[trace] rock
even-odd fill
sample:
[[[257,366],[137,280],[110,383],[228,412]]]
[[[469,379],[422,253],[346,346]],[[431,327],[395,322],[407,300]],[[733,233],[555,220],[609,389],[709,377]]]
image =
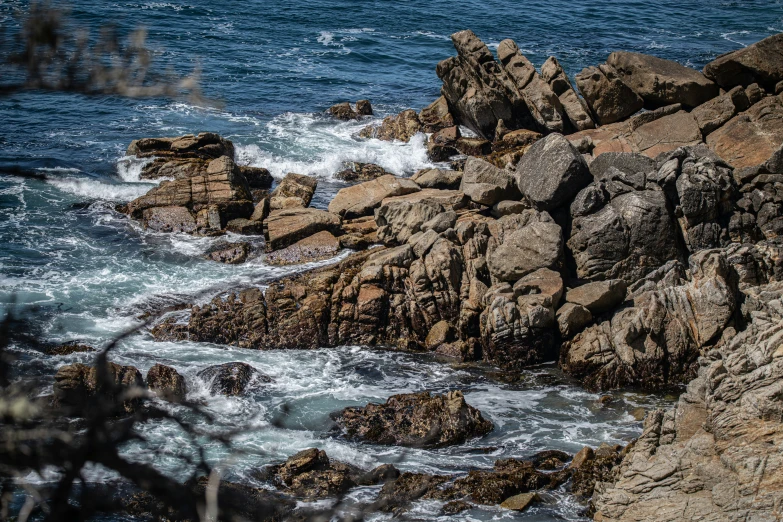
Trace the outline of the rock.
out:
[[[543,80],[528,59],[523,55],[513,40],[507,39],[500,42],[497,51],[498,57],[506,74],[513,82],[533,117],[540,127],[552,132],[564,132],[564,111],[560,101],[547,82]]]
[[[520,193],[515,185],[514,180],[510,172],[500,169],[481,159],[470,157],[466,162],[462,178],[461,190],[473,201],[482,205],[491,206],[500,201],[520,198]]]
[[[566,301],[587,308],[591,313],[597,315],[612,310],[625,300],[627,286],[624,280],[615,279],[611,280],[594,282],[585,284],[569,290],[566,294]]]
[[[222,243],[211,249],[205,254],[205,257],[210,260],[227,264],[240,264],[245,262],[250,252],[250,244],[246,242],[241,242],[237,243]]]
[[[547,268],[541,268],[519,279],[513,286],[514,296],[518,297],[524,295],[537,295],[549,297],[550,301],[549,306],[557,306],[562,298],[564,287],[562,279],[559,273]]]
[[[262,488],[257,488],[224,480],[219,481],[216,491],[207,492],[210,487],[209,477],[202,477],[197,480],[188,482],[198,497],[204,498],[215,493],[220,500],[216,515],[216,520],[251,520],[259,522],[275,522],[286,519],[295,515],[296,502],[282,494]]]
[[[700,518],[719,520],[772,520],[783,498],[779,477],[783,471],[783,457],[779,449],[783,434],[781,422],[781,360],[780,339],[783,332],[783,318],[778,291],[776,311],[771,308],[754,314],[746,328],[729,340],[714,347],[702,358],[697,378],[691,381],[677,403],[667,410],[655,410],[646,415],[643,434],[624,456],[614,479],[596,488],[593,498],[596,520],[626,521],[646,519],[669,520],[690,520]]]
[[[472,31],[466,30],[452,34],[452,42],[459,55],[442,61],[438,64],[436,71],[443,84],[441,92],[446,99],[455,123],[465,126],[483,138],[492,140],[499,120],[503,120],[513,128],[531,128],[534,122],[525,102],[510,78],[508,78],[487,47]]]
[[[678,257],[674,224],[669,213],[666,197],[661,190],[636,190],[630,186],[618,183],[618,194],[610,199],[599,183],[587,187],[577,196],[575,203],[581,200],[585,192],[597,189],[600,194],[604,194],[599,201],[576,214],[572,222],[571,234],[567,243],[576,264],[576,274],[579,279],[590,281],[610,279],[623,279],[628,283],[632,283],[670,260]],[[628,192],[619,191],[623,186]]]
[[[566,138],[559,134],[550,134],[533,145],[519,162],[514,175],[518,188],[525,197],[541,210],[552,210],[567,202],[580,190],[592,181],[589,168],[581,155]]]
[[[469,201],[461,190],[421,189],[423,190],[400,196],[387,197],[383,199],[382,205],[385,205],[397,202],[405,202],[413,204],[424,201],[441,204],[445,209],[449,209],[457,211],[465,208]]]
[[[524,129],[514,130],[503,134],[493,142],[493,152],[485,158],[486,160],[498,167],[513,170],[519,161],[534,143],[542,137],[540,133]]]
[[[607,152],[596,157],[589,167],[591,173],[596,180],[602,180],[608,177],[607,174],[611,166],[626,174],[631,175],[642,173],[646,174],[651,173],[656,170],[656,164],[654,160],[641,154],[626,152]]]
[[[471,438],[485,435],[493,429],[492,423],[484,419],[480,412],[466,403],[461,391],[455,391],[442,395],[431,395],[427,392],[391,396],[385,404],[369,404],[363,408],[353,407],[344,409],[335,418],[336,422],[346,433],[348,437],[371,443],[412,447],[438,447],[462,443]]]
[[[266,247],[268,252],[281,249],[293,244],[302,239],[322,231],[329,231],[333,233],[338,233],[341,223],[340,217],[330,212],[309,208],[296,208],[294,209],[276,210],[272,211],[264,222],[263,229],[266,242]]]
[[[711,79],[726,91],[738,85],[745,86],[756,83],[762,86],[769,92],[773,92],[777,83],[783,80],[783,34],[776,34],[746,47],[720,56],[705,66],[704,71],[705,76]]]
[[[458,217],[455,211],[445,211],[422,224],[420,228],[424,232],[431,230],[439,234],[446,232],[446,230],[451,229],[455,226]]]
[[[469,156],[486,156],[492,152],[492,144],[487,140],[482,138],[468,137],[463,136],[457,139],[454,145],[457,151],[461,154]]]
[[[595,451],[588,447],[583,448],[574,458],[569,468],[572,472],[571,485],[571,493],[580,497],[590,499],[599,483],[615,481],[616,473],[616,467],[622,459],[625,450],[621,450],[619,446],[611,446],[603,444]]]
[[[361,182],[373,180],[384,175],[393,175],[382,167],[378,165],[370,163],[349,162],[345,164],[347,168],[335,174],[335,178],[344,181],[357,181]]]
[[[252,221],[263,222],[268,216],[271,210],[269,197],[267,196],[262,199],[255,205],[254,210],[249,219]]]
[[[754,105],[744,112],[737,114],[723,126],[709,134],[705,140],[710,149],[736,169],[758,165],[764,163],[779,147],[783,140],[783,101],[778,97],[768,97]]]
[[[209,229],[214,230],[222,229],[230,219],[249,217],[254,212],[249,188],[245,179],[237,170],[233,161],[227,156],[222,156],[209,162],[204,170],[190,176],[162,182],[146,194],[130,202],[127,207],[128,213],[136,219],[144,218],[146,223],[153,223],[161,230],[180,230],[192,232]],[[150,210],[157,207],[164,207],[166,210]]]
[[[419,119],[422,125],[422,131],[429,133],[436,132],[444,128],[455,126],[454,118],[449,111],[448,102],[444,96],[441,96],[431,104],[423,109],[419,114]]]
[[[559,63],[555,57],[549,57],[541,67],[541,75],[545,81],[547,81],[553,91],[558,97],[570,124],[570,128],[576,131],[595,128],[595,124],[586,105],[579,97],[573,88],[570,81]]]
[[[229,396],[236,396],[244,394],[246,391],[258,384],[273,382],[271,378],[263,374],[248,364],[239,362],[233,362],[211,366],[197,373],[198,377],[209,383],[211,393]]]
[[[357,250],[362,250],[377,242],[377,225],[372,215],[352,220],[344,220],[342,226],[344,234],[338,238],[341,248],[349,248]]]
[[[642,98],[626,85],[622,81],[616,71],[610,66],[603,64],[598,67],[589,67],[581,71],[575,78],[578,87],[596,119],[600,125],[607,125],[627,118],[642,108],[644,104]]]
[[[440,130],[432,134],[427,142],[428,156],[432,161],[439,162],[446,161],[452,156],[460,154],[456,147],[458,140],[461,136],[458,126],[452,126]]]
[[[498,218],[506,215],[519,214],[531,207],[528,203],[521,201],[503,200],[494,205],[491,212],[493,217]]]
[[[592,321],[593,317],[590,310],[580,305],[568,302],[563,305],[556,313],[556,318],[561,336],[565,339],[572,337],[584,329],[584,327]]]
[[[443,515],[451,516],[456,515],[464,511],[472,509],[474,506],[467,502],[458,500],[448,502],[443,506],[442,511]]]
[[[563,240],[561,227],[550,221],[533,221],[520,229],[507,235],[500,244],[487,259],[488,267],[491,275],[499,281],[515,282],[524,276],[541,268],[553,268],[557,266],[563,256]]]
[[[356,101],[356,113],[361,116],[369,116],[373,115],[373,110],[370,101],[365,99]]]
[[[329,205],[329,212],[336,214],[348,219],[372,214],[373,209],[379,207],[385,198],[418,192],[421,188],[414,182],[404,178],[399,178],[389,175],[385,175],[371,181],[341,189]]]
[[[269,189],[273,182],[273,178],[268,169],[264,168],[237,165],[236,167],[243,177],[244,176],[250,189]]]
[[[270,195],[270,204],[272,210],[285,208],[289,208],[293,206],[308,207],[311,201],[317,187],[317,180],[313,177],[289,172]],[[297,198],[294,202],[284,202],[288,198]]]
[[[197,136],[187,135],[171,138],[144,138],[132,141],[127,150],[126,155],[150,159],[142,167],[140,178],[145,179],[158,179],[163,177],[179,179],[186,178],[202,173],[210,160],[225,156],[234,158],[234,147],[231,141],[222,138],[214,133],[201,133]]]
[[[750,85],[745,88],[745,94],[751,106],[759,102],[765,97],[766,93],[761,89],[757,83],[755,83]]]
[[[636,150],[649,157],[653,158],[662,153],[671,151],[681,147],[691,146],[700,143],[702,139],[701,129],[692,114],[681,111],[674,114],[666,116],[641,126],[630,135]]]
[[[425,347],[429,350],[433,350],[439,346],[453,341],[455,337],[455,332],[452,326],[447,321],[438,321],[430,330],[425,340]]]
[[[138,369],[132,366],[123,366],[109,362],[106,367],[108,382],[101,388],[96,367],[78,363],[60,367],[54,377],[53,392],[56,403],[72,409],[74,414],[81,414],[84,407],[96,407],[95,399],[99,398],[107,403],[104,407],[111,406],[113,413],[117,415],[122,415],[132,413],[140,406],[140,398],[126,398],[125,394],[132,393],[134,388],[143,389],[144,385],[142,376]]]
[[[428,188],[450,190],[459,189],[462,179],[462,172],[446,169],[433,168],[431,169],[423,169],[416,172],[410,179],[423,188]]]
[[[644,54],[628,52],[612,52],[606,62],[617,72],[620,79],[644,100],[645,104],[654,108],[656,107],[678,103],[690,108],[696,107],[718,95],[718,86],[698,71],[681,65],[676,62]]]
[[[445,212],[444,207],[437,202],[426,200],[418,202],[403,201],[386,202],[376,213],[375,219],[378,226],[377,236],[379,240],[385,243],[405,243],[414,234],[421,230],[422,225],[437,217]]]
[[[395,116],[388,116],[384,118],[380,126],[375,126],[371,125],[361,130],[360,136],[366,138],[375,138],[386,141],[392,141],[396,140],[404,142],[408,142],[413,136],[422,130],[422,125],[416,112],[412,109],[408,109]]]
[[[736,113],[742,112],[751,106],[744,89],[740,86],[738,86],[727,93],[717,97],[695,108],[691,113],[696,120],[702,133],[705,137],[729,121]]]
[[[676,103],[677,104],[668,105],[651,110],[648,110],[638,113],[627,120],[627,127],[632,132],[644,125],[681,111],[683,108],[682,104]]]
[[[563,345],[560,358],[561,369],[578,379],[589,389],[605,389],[631,385],[646,389],[657,389],[686,381],[694,376],[697,366],[696,361],[702,348],[715,341],[732,318],[736,307],[736,287],[732,287],[726,255],[717,250],[705,250],[690,257],[692,281],[678,286],[660,288],[637,294],[633,300],[633,306],[620,309],[604,322],[591,326]]]
[[[226,231],[244,235],[261,235],[263,231],[262,223],[249,219],[239,218],[228,221],[226,225]]]
[[[48,355],[61,356],[70,355],[76,353],[87,353],[97,351],[92,347],[77,341],[72,341],[49,348],[46,352]]]
[[[304,238],[285,248],[269,253],[266,257],[266,263],[273,265],[284,265],[297,264],[316,261],[333,257],[339,253],[341,247],[340,242],[333,234],[326,230],[324,230]]]
[[[539,500],[539,495],[534,492],[528,492],[515,495],[504,500],[499,506],[503,508],[515,511],[523,511],[531,505]]]
[[[184,378],[172,367],[160,364],[155,364],[149,371],[147,375],[147,387],[158,396],[168,401],[178,403],[184,401],[186,394],[186,384]]]
[[[337,119],[346,121],[358,119],[358,116],[351,106],[350,102],[343,102],[331,106],[328,110],[329,114]]]

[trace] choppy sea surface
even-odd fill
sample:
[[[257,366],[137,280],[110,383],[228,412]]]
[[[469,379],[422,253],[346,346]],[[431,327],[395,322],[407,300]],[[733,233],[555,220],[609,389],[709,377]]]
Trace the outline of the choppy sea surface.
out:
[[[278,179],[288,171],[316,176],[321,180],[314,206],[324,207],[342,185],[331,178],[346,161],[374,162],[401,176],[428,165],[422,135],[405,144],[358,140],[353,137],[365,123],[337,123],[322,114],[332,103],[370,98],[378,118],[408,108],[420,109],[439,96],[436,62],[453,54],[449,34],[469,27],[493,49],[503,38],[513,38],[536,66],[555,54],[570,75],[600,62],[614,49],[653,54],[699,68],[716,56],[783,30],[783,6],[780,1],[623,1],[587,2],[413,1],[291,0],[284,2],[76,2],[69,5],[71,19],[95,32],[105,23],[115,23],[121,33],[144,25],[158,65],[186,73],[199,67],[204,95],[221,103],[203,108],[180,101],[27,92],[0,97],[0,307],[23,304],[34,334],[51,343],[78,339],[99,347],[136,323],[139,314],[167,303],[185,301],[209,288],[215,292],[238,285],[261,284],[304,267],[274,268],[257,259],[240,266],[224,266],[200,258],[215,240],[147,232],[113,210],[114,205],[140,196],[153,185],[139,180],[140,164],[124,155],[133,138],[214,131],[235,142],[239,163],[267,167]],[[235,444],[242,457],[216,446],[207,448],[211,462],[224,464],[229,477],[253,482],[253,470],[311,446],[323,447],[330,456],[368,468],[391,461],[404,470],[451,473],[489,467],[499,457],[525,457],[544,449],[579,450],[582,446],[626,442],[640,433],[641,424],[633,414],[637,408],[665,404],[669,398],[620,391],[606,408],[597,404],[598,395],[585,392],[549,365],[529,371],[515,384],[497,383],[488,372],[422,356],[351,347],[302,352],[256,351],[197,343],[156,343],[143,331],[124,340],[111,356],[116,362],[135,365],[144,372],[156,362],[171,365],[186,376],[190,398],[203,401],[221,428],[246,428]],[[331,437],[329,413],[346,406],[384,400],[392,394],[425,390],[438,391],[464,389],[468,403],[478,407],[497,426],[489,436],[457,447],[428,451],[356,444]],[[231,361],[245,361],[274,378],[274,383],[239,399],[213,396],[195,374],[205,366]],[[175,457],[187,442],[172,424],[150,423],[141,428],[148,442],[123,448],[126,456],[148,462],[177,477],[187,472]],[[491,508],[461,513],[463,519],[579,520],[582,507],[560,492],[551,501],[521,514]],[[20,375],[50,376],[63,364],[91,359],[85,354],[54,358],[20,344]],[[0,1],[0,25],[13,30],[28,2]],[[422,502],[413,513],[422,518],[437,518],[440,505]],[[114,480],[110,473],[93,468],[92,480]],[[19,176],[19,171],[43,173],[45,180]],[[354,493],[358,500],[375,494],[372,488]]]

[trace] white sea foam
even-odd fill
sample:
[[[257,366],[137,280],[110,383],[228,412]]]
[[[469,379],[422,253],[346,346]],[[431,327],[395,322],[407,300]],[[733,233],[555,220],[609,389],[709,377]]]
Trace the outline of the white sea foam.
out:
[[[124,202],[130,201],[145,194],[152,187],[148,184],[144,185],[140,184],[133,185],[115,184],[108,184],[92,179],[67,177],[69,178],[51,178],[46,181],[60,190],[77,196],[111,201]]]
[[[146,180],[142,181],[141,177],[141,173],[144,166],[152,162],[153,158],[138,158],[134,155],[129,156],[124,156],[117,161],[117,173],[122,180],[129,183],[134,183],[139,182],[150,183],[152,180]]]

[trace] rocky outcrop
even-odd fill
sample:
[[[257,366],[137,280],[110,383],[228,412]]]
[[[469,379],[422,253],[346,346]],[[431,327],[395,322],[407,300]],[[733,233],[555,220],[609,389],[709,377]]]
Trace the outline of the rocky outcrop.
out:
[[[702,519],[725,520],[771,520],[782,510],[783,498],[780,477],[783,472],[783,456],[779,449],[783,441],[781,386],[783,382],[783,352],[780,341],[783,335],[783,309],[778,292],[764,310],[754,313],[747,328],[708,352],[701,360],[698,375],[674,407],[666,411],[656,410],[648,414],[642,435],[620,464],[616,480],[598,485],[593,500],[595,512],[594,519],[606,522],[653,519],[666,521]]]
[[[229,396],[236,396],[241,395],[255,386],[272,382],[271,378],[263,374],[248,364],[239,362],[233,362],[212,366],[198,372],[198,377],[205,381],[209,386],[211,393]]]
[[[603,64],[597,67],[589,67],[581,71],[575,78],[577,85],[596,120],[601,125],[607,125],[624,119],[635,113],[643,107],[644,100],[622,81],[616,71],[609,65]]]
[[[372,163],[349,162],[345,164],[346,168],[336,173],[334,177],[339,180],[351,182],[359,182],[370,181],[382,176],[391,174],[382,167]]]
[[[778,82],[783,81],[783,34],[776,34],[744,48],[722,55],[705,66],[704,71],[705,76],[711,79],[721,87],[727,90],[739,85],[746,86],[756,83],[762,86],[770,93],[776,93],[775,89]]]
[[[148,372],[146,381],[149,390],[165,400],[177,403],[182,402],[185,398],[187,391],[185,380],[173,367],[160,364],[154,364]]]
[[[385,198],[408,194],[419,191],[420,187],[414,182],[405,178],[400,178],[389,175],[384,175],[374,180],[341,189],[330,203],[328,208],[331,213],[337,214],[347,219],[370,215],[375,208],[379,207]]]
[[[132,141],[127,150],[125,155],[149,159],[142,167],[140,175],[142,179],[174,178],[189,177],[202,171],[206,163],[221,156],[234,157],[234,147],[232,142],[221,137],[214,133],[201,133],[196,136],[190,134],[177,137],[144,138]]]
[[[99,378],[98,369],[94,366],[89,366],[79,363],[60,367],[55,375],[53,389],[54,399],[56,404],[67,407],[72,413],[77,415],[87,413],[81,410],[86,407],[98,407],[117,415],[122,415],[132,413],[140,406],[140,391],[144,389],[144,383],[141,373],[134,366],[123,366],[110,362],[105,365],[106,379],[102,384]],[[99,406],[95,402],[96,397],[100,399]]]
[[[511,173],[503,169],[500,169],[481,159],[470,157],[465,164],[460,189],[473,201],[482,205],[491,206],[503,200],[515,200],[520,198],[520,193],[515,184]]]
[[[299,207],[303,208],[308,207],[311,201],[317,187],[317,179],[311,176],[292,173],[288,173],[270,195],[270,208],[274,210]]]
[[[557,95],[570,124],[570,126],[564,125],[565,130],[571,130],[578,131],[595,128],[595,124],[584,101],[577,94],[562,67],[555,57],[549,57],[545,63],[541,66],[541,75],[545,81],[547,81],[553,92]]]
[[[407,142],[416,134],[422,131],[422,124],[416,112],[410,108],[396,115],[386,116],[380,125],[370,125],[366,127],[360,132],[360,136],[366,138],[374,138],[386,141],[398,141]]]
[[[327,231],[335,233],[339,232],[341,221],[340,217],[333,213],[311,208],[292,208],[290,209],[276,210],[272,211],[264,222],[263,229],[267,251],[279,250],[322,231]]]
[[[706,250],[693,255],[690,260],[691,281],[675,286],[662,285],[658,288],[634,295],[631,306],[617,310],[610,319],[590,327],[563,345],[560,357],[561,367],[591,389],[607,389],[631,384],[649,389],[659,389],[664,386],[685,382],[694,376],[697,368],[696,362],[702,349],[716,342],[735,317],[737,288],[733,282],[725,253],[714,250]]]
[[[450,111],[447,100],[445,96],[441,96],[428,106],[421,110],[419,114],[419,121],[421,122],[423,131],[429,133],[437,132],[442,129],[454,126],[456,122]]]
[[[347,408],[334,415],[335,421],[348,438],[379,444],[413,447],[438,447],[462,443],[469,439],[485,435],[493,429],[492,423],[482,417],[480,412],[466,403],[463,395],[459,390],[442,395],[432,395],[428,392],[392,396],[383,404],[372,403],[362,408],[355,407]]]
[[[683,66],[676,62],[644,54],[628,52],[613,52],[609,56],[606,63],[616,71],[620,79],[642,98],[649,109],[678,103],[690,108],[696,107],[718,95],[718,86],[707,78],[699,71]]]

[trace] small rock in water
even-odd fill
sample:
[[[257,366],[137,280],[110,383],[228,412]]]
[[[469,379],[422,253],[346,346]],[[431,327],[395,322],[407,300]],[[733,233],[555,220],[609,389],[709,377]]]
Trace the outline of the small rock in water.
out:
[[[538,494],[533,492],[529,492],[527,493],[522,493],[511,497],[502,502],[500,506],[503,508],[516,511],[522,511],[528,508],[533,503],[539,500]]]
[[[235,396],[242,395],[253,383],[269,383],[274,381],[271,378],[263,374],[248,364],[239,362],[232,362],[219,365],[212,366],[200,371],[197,375],[205,381],[211,381],[210,390],[213,394],[220,394],[228,396]]]
[[[229,264],[239,264],[245,262],[250,252],[250,244],[246,242],[239,242],[241,243],[221,244],[208,251],[205,255],[206,258],[213,261]]]
[[[444,515],[455,515],[467,510],[472,509],[473,505],[465,501],[458,500],[448,502],[443,506],[442,511]]]
[[[57,356],[70,355],[74,353],[95,352],[96,350],[91,346],[84,344],[79,341],[73,341],[65,343],[52,347],[47,350],[47,354]]]

